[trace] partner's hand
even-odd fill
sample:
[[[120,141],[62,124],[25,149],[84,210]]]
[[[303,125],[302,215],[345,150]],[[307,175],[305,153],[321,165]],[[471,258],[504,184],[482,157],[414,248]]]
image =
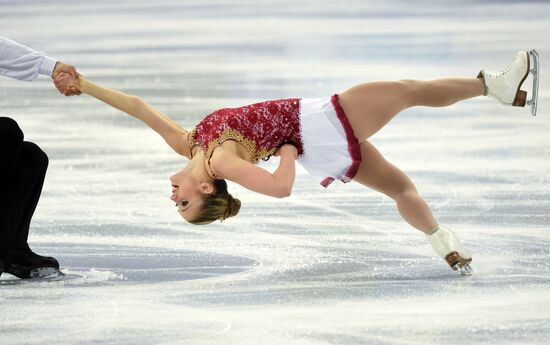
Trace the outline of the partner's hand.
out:
[[[80,83],[80,79],[73,77],[70,73],[60,72],[54,80],[54,84],[59,91],[66,96],[77,95],[75,94],[81,95]]]
[[[298,155],[298,151],[296,147],[294,145],[290,144],[283,144],[273,155],[277,157],[279,157],[286,154],[290,154],[294,159],[297,159]]]
[[[59,92],[66,96],[81,95],[81,91],[74,87],[70,87],[60,88],[55,81],[60,74],[64,73],[68,74],[72,77],[77,80],[81,76],[76,70],[74,66],[66,64],[62,62],[58,61],[56,64],[54,69],[52,73],[52,79],[54,79],[54,83]]]

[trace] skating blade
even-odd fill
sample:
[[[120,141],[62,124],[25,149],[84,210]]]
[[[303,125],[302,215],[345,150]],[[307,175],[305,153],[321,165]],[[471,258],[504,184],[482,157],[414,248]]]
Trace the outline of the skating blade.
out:
[[[526,103],[531,106],[531,114],[536,117],[537,110],[538,98],[539,76],[540,72],[539,55],[537,51],[533,49],[529,53],[531,59],[533,63],[533,68],[529,72],[533,77],[532,98]]]
[[[59,269],[52,267],[44,267],[46,268],[41,268],[33,269],[30,273],[30,278],[37,278],[47,280],[53,280],[60,279],[65,275]]]
[[[460,274],[463,276],[468,276],[472,275],[473,270],[469,264],[464,264],[463,266],[459,268]]]

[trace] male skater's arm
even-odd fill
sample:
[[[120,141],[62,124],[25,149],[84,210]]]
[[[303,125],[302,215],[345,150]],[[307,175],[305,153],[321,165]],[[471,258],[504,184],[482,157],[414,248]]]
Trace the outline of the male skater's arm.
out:
[[[175,151],[180,154],[190,158],[187,142],[187,131],[180,126],[166,115],[153,107],[138,96],[129,95],[119,91],[100,86],[92,82],[81,76],[78,80],[67,74],[61,73],[54,81],[58,89],[62,90],[71,87],[75,87],[80,91],[85,93],[105,103],[130,115],[142,121],[152,129],[162,136],[168,145]]]
[[[54,78],[61,72],[68,73],[77,79],[79,75],[73,66],[65,64],[50,57],[45,54],[2,36],[0,36],[0,75],[20,80],[30,81],[34,80],[41,74]],[[79,90],[73,89],[69,89],[63,94],[67,95],[80,94]]]

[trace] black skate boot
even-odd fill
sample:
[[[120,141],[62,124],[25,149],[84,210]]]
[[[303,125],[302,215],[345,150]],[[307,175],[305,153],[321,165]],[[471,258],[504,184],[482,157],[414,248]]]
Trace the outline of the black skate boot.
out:
[[[11,262],[7,268],[6,266],[4,271],[22,279],[37,278],[44,278],[63,275],[59,270],[59,263],[55,258],[51,257],[40,256],[29,249],[22,249],[14,252]]]

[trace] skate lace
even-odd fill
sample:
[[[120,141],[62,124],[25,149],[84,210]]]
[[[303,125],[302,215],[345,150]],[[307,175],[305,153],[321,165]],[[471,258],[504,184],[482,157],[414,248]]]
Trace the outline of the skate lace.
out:
[[[495,77],[500,77],[506,74],[511,71],[511,70],[516,63],[518,59],[518,57],[516,56],[511,64],[505,69],[504,70],[497,73],[495,73]]]

